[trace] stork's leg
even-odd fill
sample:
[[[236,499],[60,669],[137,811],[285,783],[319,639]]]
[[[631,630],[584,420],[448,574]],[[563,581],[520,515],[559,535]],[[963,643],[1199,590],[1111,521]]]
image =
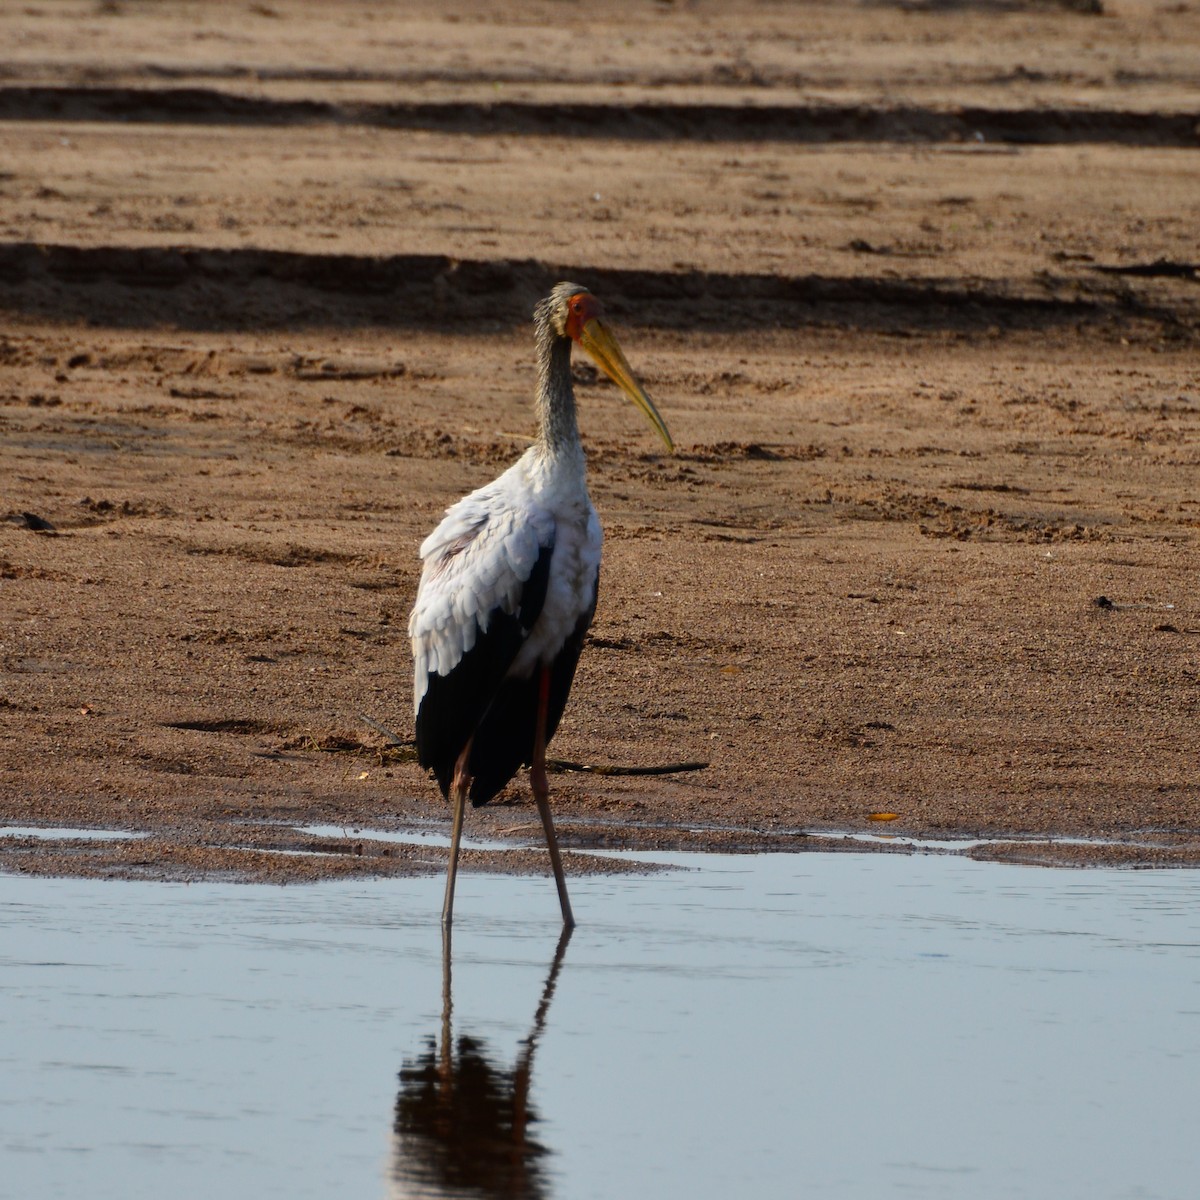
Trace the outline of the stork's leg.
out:
[[[546,731],[550,686],[550,671],[542,667],[539,678],[538,701],[533,758],[530,774],[531,786],[542,821],[561,906],[564,926],[570,929],[575,924],[568,896],[564,874],[548,798],[549,790],[545,767]]]
[[[456,762],[451,788],[451,800],[453,807],[450,855],[448,864],[445,896],[442,917],[443,928],[447,929],[451,926],[456,878],[467,796],[473,779],[468,770],[468,762],[473,740],[470,739]]]

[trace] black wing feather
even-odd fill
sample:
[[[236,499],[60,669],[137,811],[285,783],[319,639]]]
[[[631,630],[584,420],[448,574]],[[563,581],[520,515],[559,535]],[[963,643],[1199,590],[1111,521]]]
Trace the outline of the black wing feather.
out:
[[[469,793],[473,805],[479,807],[491,800],[512,778],[520,767],[530,765],[533,755],[538,699],[538,674],[536,670],[529,678],[505,678],[477,725],[469,765],[473,778]],[[552,664],[546,735],[548,744],[557,729],[565,708],[586,635],[594,616],[598,586],[598,574],[592,604],[579,620]]]
[[[433,770],[444,796],[448,796],[457,759],[492,705],[508,671],[544,606],[553,551],[553,541],[542,548],[528,579],[524,583],[516,615],[493,609],[486,632],[478,632],[475,644],[448,675],[429,674],[426,692],[417,711],[415,726],[418,760],[422,766]]]

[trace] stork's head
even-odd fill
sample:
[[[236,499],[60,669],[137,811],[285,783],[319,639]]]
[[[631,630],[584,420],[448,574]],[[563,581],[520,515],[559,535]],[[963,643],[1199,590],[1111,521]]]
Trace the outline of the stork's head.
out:
[[[646,416],[670,450],[674,451],[674,444],[665,423],[652,402],[634,376],[614,336],[603,319],[600,302],[586,289],[570,282],[561,282],[554,287],[548,297],[538,307],[535,318],[547,319],[559,337],[569,338],[580,346]]]

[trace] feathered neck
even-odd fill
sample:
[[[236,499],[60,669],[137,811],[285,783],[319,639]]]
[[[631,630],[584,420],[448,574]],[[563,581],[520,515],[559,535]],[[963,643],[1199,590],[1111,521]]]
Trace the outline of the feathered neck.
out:
[[[536,445],[546,457],[557,458],[568,456],[582,458],[582,449],[578,429],[574,391],[571,373],[571,339],[558,333],[547,312],[537,314],[536,343],[538,371],[535,407],[538,425]]]

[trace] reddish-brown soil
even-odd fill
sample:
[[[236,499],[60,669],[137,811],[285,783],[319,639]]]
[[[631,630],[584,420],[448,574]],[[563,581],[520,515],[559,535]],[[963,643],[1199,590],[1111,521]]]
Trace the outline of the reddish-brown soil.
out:
[[[301,833],[295,827],[422,828],[446,818],[434,785],[370,720],[412,737],[407,615],[417,582],[416,547],[446,505],[519,455],[531,430],[531,304],[561,277],[593,287],[680,445],[672,458],[614,389],[579,369],[581,419],[606,540],[600,607],[553,754],[602,767],[707,763],[687,774],[557,774],[555,808],[568,846],[807,847],[811,830],[1007,839],[982,852],[1024,860],[1196,863],[1200,854],[1200,4],[459,4],[445,17],[405,4],[271,3],[50,3],[0,12],[0,822],[147,831],[138,843],[0,840],[0,868],[24,871],[288,879],[430,868],[437,851]],[[469,821],[473,832],[538,846],[537,817],[522,779]],[[467,857],[478,868],[541,863],[535,850]],[[1098,847],[1023,842],[1047,834],[1109,840]]]

